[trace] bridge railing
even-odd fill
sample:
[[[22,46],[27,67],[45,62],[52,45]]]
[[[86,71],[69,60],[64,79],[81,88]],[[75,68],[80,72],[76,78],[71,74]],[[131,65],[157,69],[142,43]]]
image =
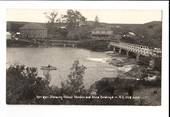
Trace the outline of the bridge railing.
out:
[[[116,47],[124,49],[135,53],[138,53],[145,56],[150,56],[159,57],[160,56],[160,52],[158,53],[152,49],[149,49],[149,47],[141,45],[133,44],[126,43],[122,43],[118,42],[120,43],[110,42],[110,44]]]

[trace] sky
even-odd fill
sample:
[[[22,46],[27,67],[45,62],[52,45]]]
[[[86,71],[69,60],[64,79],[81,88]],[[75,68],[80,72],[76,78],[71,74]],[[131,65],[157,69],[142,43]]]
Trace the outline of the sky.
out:
[[[94,21],[96,15],[99,19],[99,22],[111,23],[115,23],[134,24],[141,24],[152,21],[161,21],[161,11],[159,10],[112,10],[114,9],[108,10],[97,9],[93,10],[77,9],[76,10],[80,11],[81,14],[86,17],[88,21]],[[52,11],[54,10],[58,12],[58,16],[59,18],[61,14],[66,14],[67,9],[7,9],[7,21],[17,21],[36,22],[44,22],[44,23],[48,21],[44,13],[47,12],[47,13]]]

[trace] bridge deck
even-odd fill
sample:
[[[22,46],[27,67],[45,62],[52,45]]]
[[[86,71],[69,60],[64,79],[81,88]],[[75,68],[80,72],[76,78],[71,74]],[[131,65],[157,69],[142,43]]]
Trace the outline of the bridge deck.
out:
[[[125,50],[139,54],[145,56],[147,56],[160,57],[161,53],[161,51],[156,51],[153,49],[148,48],[150,47],[135,44],[124,43],[120,42],[118,43],[114,42],[110,42],[110,46],[111,44],[112,46],[120,48]]]

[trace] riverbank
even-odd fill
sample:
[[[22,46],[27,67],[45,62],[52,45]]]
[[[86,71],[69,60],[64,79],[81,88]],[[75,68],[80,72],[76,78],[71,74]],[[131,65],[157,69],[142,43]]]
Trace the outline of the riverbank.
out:
[[[145,66],[138,65],[135,59],[130,58],[122,57],[116,54],[112,54],[112,59],[110,60],[110,64],[118,67],[119,75],[118,73],[117,77],[107,77],[97,81],[91,86],[92,94],[99,95],[114,95],[123,97],[131,96],[132,98],[130,102],[128,103],[131,105],[150,105],[154,106],[157,105],[161,105],[161,73],[158,71],[152,70]],[[118,56],[119,58],[119,59],[117,58]]]
[[[73,47],[86,49],[94,51],[102,52],[107,51],[109,50],[108,46],[109,42],[104,40],[89,40],[77,41],[77,44],[76,42],[74,46],[73,46],[69,44],[68,46],[66,42],[65,46],[63,42],[63,44],[53,44],[49,42],[51,41],[47,42],[49,41],[43,43],[41,42],[42,43],[37,43],[25,42],[21,40],[7,40],[7,46],[8,48],[17,47],[22,47],[26,48],[30,47],[37,48],[41,48],[46,47],[44,48],[57,47]],[[68,40],[70,43],[72,42]]]
[[[88,49],[94,51],[103,52],[111,50],[108,48],[108,46],[109,42],[105,40],[91,40],[89,41],[83,41],[81,42],[80,40],[80,44],[79,42],[78,47]]]

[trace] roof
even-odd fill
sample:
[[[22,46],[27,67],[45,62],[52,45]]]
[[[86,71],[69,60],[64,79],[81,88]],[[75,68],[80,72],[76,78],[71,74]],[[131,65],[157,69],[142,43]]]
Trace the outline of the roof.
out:
[[[46,28],[40,24],[34,23],[31,23],[27,24],[20,28],[21,29],[41,29],[42,31],[42,29],[46,30],[48,28]]]
[[[107,31],[111,31],[113,30],[109,27],[98,27],[92,30],[95,31],[104,31],[102,30]]]

